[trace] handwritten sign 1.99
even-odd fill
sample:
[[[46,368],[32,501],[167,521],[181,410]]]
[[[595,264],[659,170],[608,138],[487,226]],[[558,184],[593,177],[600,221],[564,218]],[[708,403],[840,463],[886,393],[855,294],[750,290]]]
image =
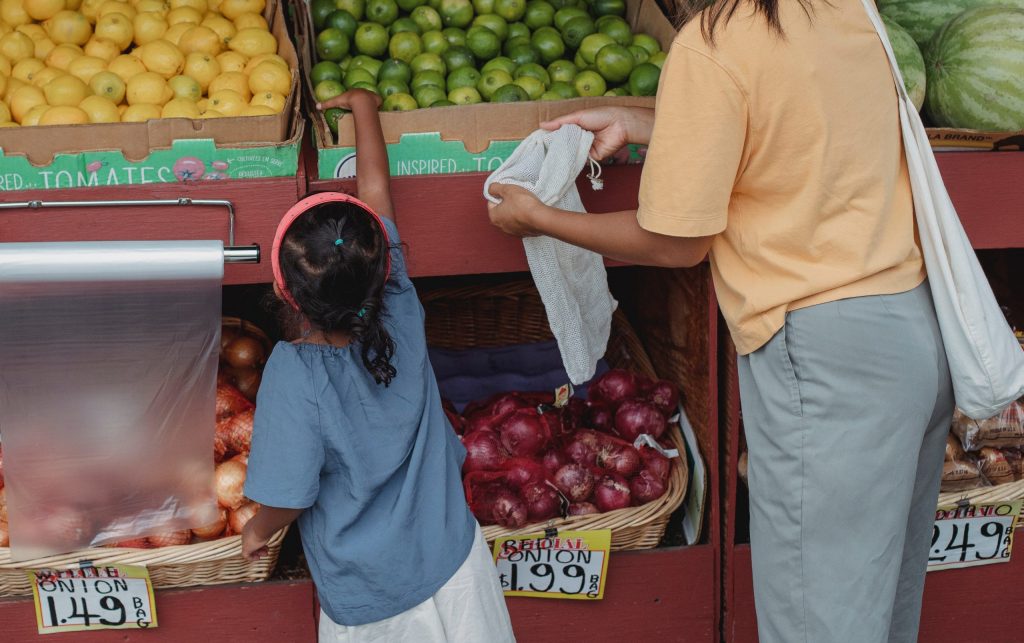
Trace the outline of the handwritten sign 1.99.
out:
[[[586,600],[597,600],[603,597],[610,548],[611,530],[568,531],[550,535],[534,534],[500,538],[494,544],[494,557],[502,587],[506,596],[526,596]]]
[[[928,571],[1009,562],[1013,543],[1013,535],[1021,510],[1022,500],[1011,502],[998,502],[979,504],[963,504],[959,506],[941,507],[937,510],[929,552]]]
[[[97,567],[85,566],[80,569],[56,570],[45,569],[27,571],[33,590],[39,634],[106,629],[124,629],[151,628],[157,626],[152,587],[146,567],[117,565]]]

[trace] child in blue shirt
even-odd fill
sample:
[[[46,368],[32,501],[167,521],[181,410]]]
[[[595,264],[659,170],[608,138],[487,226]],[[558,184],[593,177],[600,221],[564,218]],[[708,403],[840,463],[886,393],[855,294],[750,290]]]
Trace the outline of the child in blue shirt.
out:
[[[298,341],[277,343],[267,364],[258,398],[245,495],[263,506],[242,532],[244,554],[252,559],[265,555],[267,541],[277,531],[297,518],[303,545],[322,608],[319,629],[320,641],[511,642],[514,638],[495,569],[479,527],[466,505],[459,472],[466,452],[446,419],[427,352],[423,311],[407,273],[393,217],[387,156],[377,110],[380,98],[369,92],[352,89],[330,103],[351,110],[356,126],[359,200],[340,193],[320,193],[302,199],[282,219],[272,251],[276,293],[301,331]]]

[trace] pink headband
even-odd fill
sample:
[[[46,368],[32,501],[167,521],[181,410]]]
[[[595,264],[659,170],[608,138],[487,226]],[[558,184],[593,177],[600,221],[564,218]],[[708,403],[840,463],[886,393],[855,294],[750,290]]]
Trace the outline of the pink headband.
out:
[[[373,217],[380,227],[385,241],[383,250],[386,254],[386,267],[385,282],[389,278],[391,269],[390,240],[386,227],[380,217],[365,203],[356,198],[346,194],[337,192],[329,192],[315,194],[302,199],[288,210],[278,225],[271,253],[271,259],[274,278],[284,298],[294,309],[300,310],[286,286],[280,262],[280,248],[288,229],[297,218],[312,208],[322,204],[334,202],[343,203],[350,203],[363,209]]]

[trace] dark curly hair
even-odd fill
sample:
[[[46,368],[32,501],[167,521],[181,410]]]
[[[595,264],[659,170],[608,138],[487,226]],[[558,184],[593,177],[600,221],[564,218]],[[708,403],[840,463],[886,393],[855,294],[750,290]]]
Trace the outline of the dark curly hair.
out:
[[[384,233],[374,216],[354,203],[328,202],[311,208],[294,221],[283,238],[280,253],[281,268],[288,291],[299,307],[301,318],[322,333],[343,332],[360,347],[363,364],[378,384],[389,385],[398,372],[391,363],[396,345],[382,322],[385,315],[384,296],[389,248]]]

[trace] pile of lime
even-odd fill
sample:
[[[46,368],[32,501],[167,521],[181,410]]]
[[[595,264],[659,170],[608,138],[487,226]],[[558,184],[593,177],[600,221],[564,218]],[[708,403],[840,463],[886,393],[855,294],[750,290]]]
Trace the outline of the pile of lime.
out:
[[[390,111],[491,102],[568,99],[583,96],[654,96],[665,55],[656,39],[647,34],[635,32],[624,18],[625,0],[311,0],[317,62],[309,74],[317,101],[324,101],[352,87],[378,92],[383,98],[382,110]],[[328,114],[328,122],[335,128],[338,113]]]

